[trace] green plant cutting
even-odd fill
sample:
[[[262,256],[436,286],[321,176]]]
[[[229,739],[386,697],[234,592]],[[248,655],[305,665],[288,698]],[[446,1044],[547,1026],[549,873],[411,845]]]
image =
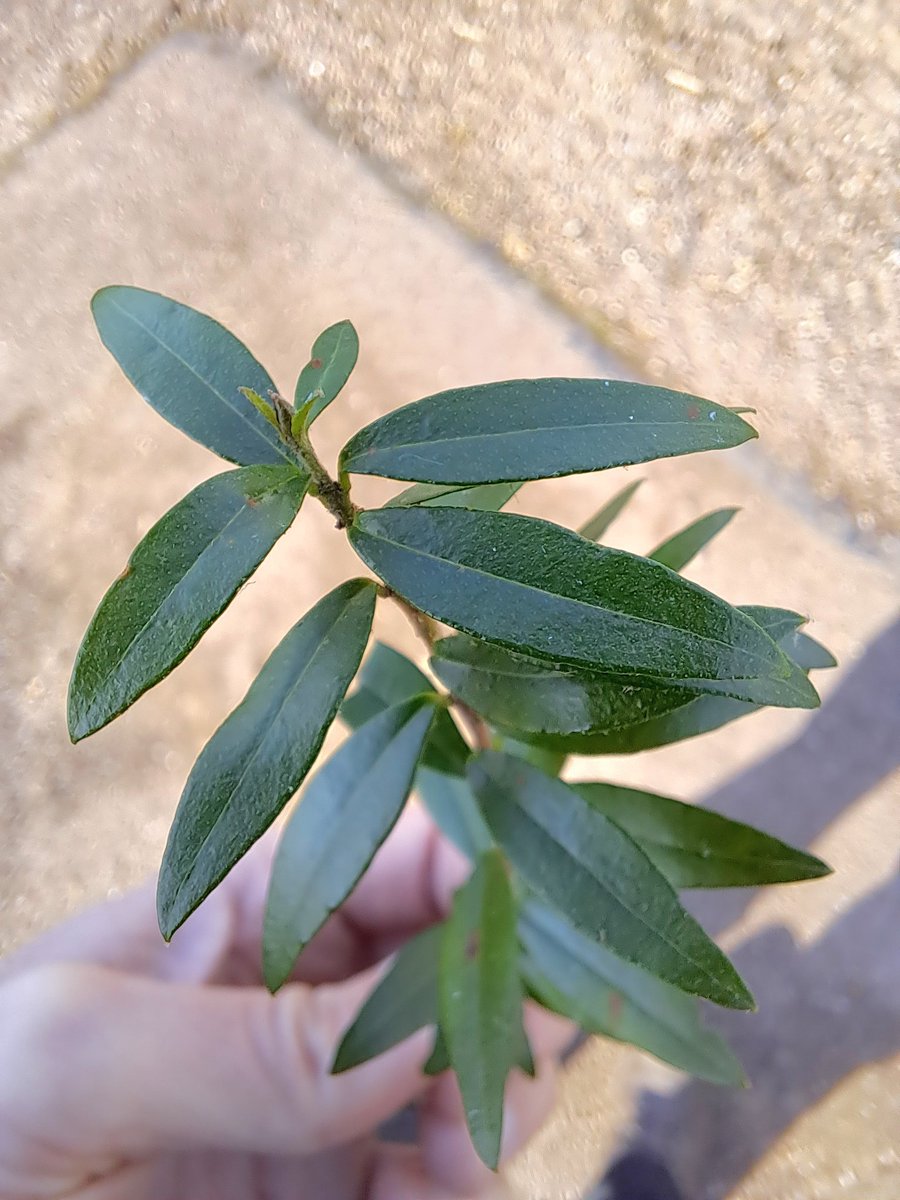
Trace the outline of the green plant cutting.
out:
[[[534,1070],[522,1016],[525,999],[573,1019],[583,1030],[628,1042],[706,1080],[739,1085],[743,1072],[724,1042],[702,1023],[698,1001],[751,1010],[754,1000],[733,965],[680,903],[679,890],[785,883],[825,875],[823,862],[756,829],[676,799],[598,781],[571,785],[559,776],[567,755],[627,755],[704,734],[765,707],[814,708],[819,702],[808,672],[835,664],[827,650],[801,630],[805,617],[786,609],[729,603],[685,578],[680,571],[735,513],[731,508],[705,515],[642,557],[603,545],[605,532],[639,485],[633,481],[577,530],[502,510],[525,482],[738,446],[757,435],[741,411],[677,391],[614,380],[548,378],[461,387],[416,400],[366,425],[345,444],[332,474],[313,447],[314,422],[341,393],[358,359],[358,335],[346,320],[318,336],[289,401],[245,346],[216,321],[172,299],[138,288],[112,285],[95,294],[92,311],[102,340],[141,395],[171,424],[236,466],[201,483],[150,529],[101,601],[76,656],[68,702],[69,735],[77,742],[107,725],[180,663],[292,525],[307,497],[324,505],[360,560],[360,573],[325,595],[287,631],[242,700],[205,745],[187,779],[160,867],[157,902],[161,934],[168,941],[303,788],[279,836],[264,916],[262,971],[273,992],[289,978],[299,955],[355,886],[414,793],[472,864],[446,919],[402,946],[343,1038],[331,1069],[349,1071],[425,1026],[435,1031],[427,1072],[455,1071],[477,1153],[496,1167],[508,1073]],[[429,675],[398,649],[370,641],[374,610],[383,601],[403,606],[427,647]],[[377,509],[357,505],[350,481],[361,474],[410,484]],[[351,731],[333,755],[318,763],[325,734],[339,715]]]

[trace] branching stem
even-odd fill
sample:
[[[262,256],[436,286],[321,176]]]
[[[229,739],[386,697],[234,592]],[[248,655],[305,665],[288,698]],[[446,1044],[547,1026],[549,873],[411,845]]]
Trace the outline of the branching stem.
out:
[[[432,618],[418,609],[403,597],[383,584],[379,590],[384,597],[392,599],[401,607],[413,626],[416,632],[430,651],[439,635],[438,625]],[[449,699],[461,722],[465,727],[475,748],[479,750],[489,749],[491,742],[490,731],[482,719],[468,705],[449,692]]]
[[[280,434],[310,473],[312,484],[311,491],[335,518],[339,529],[348,528],[359,510],[350,498],[348,486],[333,479],[318,457],[309,437],[304,421],[294,419],[295,414],[285,399],[276,392],[270,391],[269,395],[278,420]]]

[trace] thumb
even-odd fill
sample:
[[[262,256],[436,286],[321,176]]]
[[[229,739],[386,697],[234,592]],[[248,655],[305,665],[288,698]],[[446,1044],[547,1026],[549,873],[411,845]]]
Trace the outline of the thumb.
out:
[[[140,978],[97,967],[53,966],[19,977],[0,991],[0,1079],[16,1080],[15,1095],[7,1098],[0,1082],[0,1114],[13,1101],[18,1124],[84,1152],[139,1154],[152,1150],[205,1146],[261,1153],[304,1154],[368,1133],[428,1086],[420,1071],[430,1046],[426,1030],[352,1072],[332,1077],[328,1072],[337,1042],[377,979],[377,968],[338,985],[312,988],[296,983],[272,997],[261,989],[178,985]]]

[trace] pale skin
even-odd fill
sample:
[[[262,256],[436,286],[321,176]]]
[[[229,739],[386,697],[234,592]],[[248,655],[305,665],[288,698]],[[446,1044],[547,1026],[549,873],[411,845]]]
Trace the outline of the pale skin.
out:
[[[431,1048],[431,1031],[421,1032],[377,1059],[335,1078],[328,1069],[339,1038],[384,968],[377,964],[409,935],[442,917],[469,868],[417,807],[411,806],[355,892],[307,948],[292,979],[273,999],[260,984],[259,937],[273,838],[266,837],[166,946],[158,933],[150,885],[84,913],[9,957],[0,967],[0,1197],[5,1200],[471,1200],[506,1194],[472,1151],[455,1082],[449,1075],[428,1081],[420,1072]],[[552,1102],[555,1062],[573,1032],[568,1024],[537,1009],[526,1018],[538,1070],[536,1081],[513,1072],[506,1093],[504,1158],[515,1152],[544,1120]],[[379,1141],[376,1131],[385,1120],[411,1102],[418,1105],[418,1141],[405,1147]]]

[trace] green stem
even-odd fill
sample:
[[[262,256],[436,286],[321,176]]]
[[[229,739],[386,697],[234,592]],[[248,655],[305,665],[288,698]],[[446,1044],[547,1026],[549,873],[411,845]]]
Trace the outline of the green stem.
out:
[[[379,590],[382,595],[395,601],[403,610],[413,625],[417,633],[430,651],[439,635],[438,625],[430,616],[415,607],[411,603],[388,587],[383,585]],[[483,750],[490,747],[491,737],[489,728],[476,712],[451,693],[447,693],[449,700],[469,734],[476,749]]]
[[[348,482],[340,483],[332,478],[316,453],[303,420],[293,420],[293,413],[286,401],[277,392],[269,392],[277,415],[281,418],[279,425],[282,436],[309,472],[312,483],[311,491],[335,518],[339,529],[348,527],[353,521],[359,509],[350,499]]]

